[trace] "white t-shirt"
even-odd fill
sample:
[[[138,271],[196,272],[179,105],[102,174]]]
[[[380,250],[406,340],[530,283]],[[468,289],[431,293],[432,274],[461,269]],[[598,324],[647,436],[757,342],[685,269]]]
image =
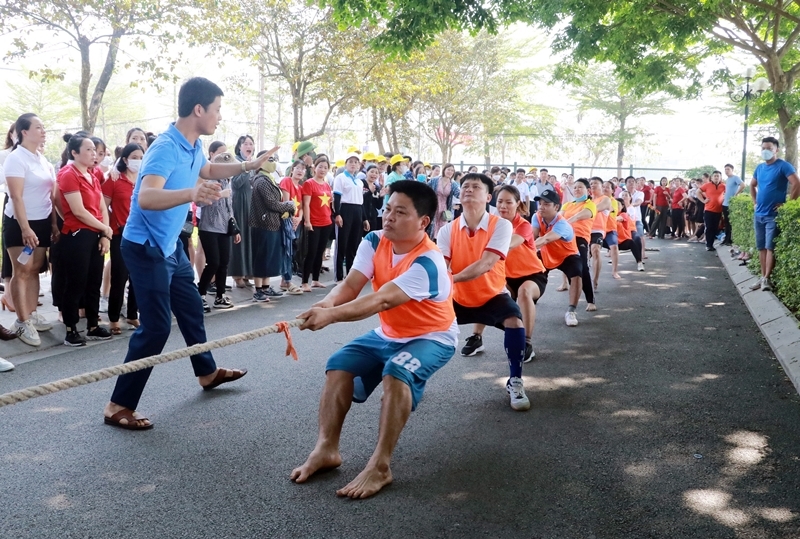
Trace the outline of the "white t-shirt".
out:
[[[334,178],[332,188],[333,193],[341,195],[341,203],[352,204],[363,205],[363,182],[352,176],[346,173],[340,173]]]
[[[642,220],[641,206],[635,206],[631,205],[627,210],[630,216],[637,222],[641,222]],[[632,202],[634,203],[638,201],[644,204],[644,193],[639,190],[635,190],[632,197]]]
[[[517,188],[520,194],[520,198],[521,202],[526,202],[532,199],[530,193],[530,189],[528,186],[528,184],[524,182],[515,183],[511,184],[516,188]]]
[[[441,252],[437,250],[431,250],[419,255],[415,261],[408,270],[391,281],[399,288],[413,301],[419,301],[430,300],[438,303],[450,301],[450,294],[452,286],[447,265]],[[371,280],[374,275],[374,255],[383,233],[382,231],[374,231],[365,236],[358,248],[352,269],[358,271]],[[428,339],[450,346],[457,346],[459,331],[457,323],[455,319],[447,331],[429,333],[418,337],[408,338],[391,338],[385,335],[380,327],[375,330],[380,337],[386,340],[396,342],[408,342],[415,339]],[[392,265],[400,263],[408,254],[393,254]],[[424,257],[433,262],[435,270],[431,271],[430,265],[415,262]],[[431,296],[431,291],[436,291],[435,295]]]
[[[6,178],[13,177],[24,178],[23,198],[27,220],[40,220],[49,218],[52,212],[52,203],[51,196],[55,180],[55,172],[52,166],[40,152],[34,154],[19,145],[7,158],[4,164]],[[15,217],[13,201],[10,198],[4,214],[10,217]]]

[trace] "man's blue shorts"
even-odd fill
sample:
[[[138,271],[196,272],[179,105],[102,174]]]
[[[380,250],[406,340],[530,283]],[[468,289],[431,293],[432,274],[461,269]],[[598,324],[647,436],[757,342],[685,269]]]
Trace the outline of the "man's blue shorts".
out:
[[[766,249],[775,251],[775,241],[779,233],[776,216],[762,216],[754,215],[754,225],[757,249],[762,250]]]
[[[614,246],[619,244],[618,237],[618,235],[616,231],[609,231],[606,235],[604,240],[608,247],[609,246]]]
[[[412,402],[412,410],[415,410],[423,395],[426,382],[433,374],[447,363],[455,353],[455,347],[426,339],[417,339],[404,343],[387,340],[380,337],[374,330],[355,339],[334,353],[327,362],[326,371],[337,370],[348,372],[355,375],[353,401],[362,404],[381,382],[384,376],[389,375],[407,384],[411,388]]]

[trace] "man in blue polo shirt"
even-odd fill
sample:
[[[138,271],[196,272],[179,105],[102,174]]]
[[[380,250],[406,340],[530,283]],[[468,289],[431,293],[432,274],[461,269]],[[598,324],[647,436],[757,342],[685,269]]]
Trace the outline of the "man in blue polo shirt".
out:
[[[161,353],[171,331],[171,315],[174,311],[182,335],[189,346],[206,341],[202,302],[194,282],[194,271],[178,239],[191,202],[200,206],[210,204],[224,196],[217,182],[205,181],[226,178],[247,171],[259,169],[279,148],[274,148],[254,161],[220,164],[207,162],[199,136],[213,134],[221,118],[220,110],[223,93],[217,85],[206,79],[198,77],[190,79],[182,85],[178,97],[179,119],[150,146],[143,159],[132,198],[130,215],[124,230],[121,249],[140,308],[140,327],[131,337],[125,363]],[[119,377],[110,401],[104,409],[105,423],[131,430],[150,429],[153,423],[135,412],[152,368]],[[203,389],[207,390],[242,377],[247,371],[218,368],[210,352],[191,356],[194,373]]]
[[[790,198],[794,200],[800,196],[800,181],[793,166],[789,163],[777,157],[779,146],[778,140],[773,137],[762,138],[762,158],[766,161],[756,166],[750,188],[750,193],[754,203],[754,226],[762,276],[749,288],[756,290],[772,291],[770,276],[775,266],[774,247],[778,230],[776,221],[778,209],[786,200],[788,186],[791,182],[791,191]]]

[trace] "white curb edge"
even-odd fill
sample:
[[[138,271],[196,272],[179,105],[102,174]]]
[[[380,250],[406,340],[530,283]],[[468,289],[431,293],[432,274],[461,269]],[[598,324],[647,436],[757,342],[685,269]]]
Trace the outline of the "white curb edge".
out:
[[[781,365],[784,371],[800,395],[800,328],[797,320],[772,292],[752,291],[750,287],[757,277],[751,274],[746,266],[740,266],[740,260],[730,258],[729,250],[720,246],[717,250],[717,254],[757,325],[761,331]]]

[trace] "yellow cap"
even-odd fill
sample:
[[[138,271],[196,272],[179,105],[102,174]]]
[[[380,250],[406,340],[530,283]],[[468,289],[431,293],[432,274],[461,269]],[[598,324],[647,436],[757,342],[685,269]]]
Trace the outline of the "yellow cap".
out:
[[[373,152],[366,152],[365,154],[364,152],[362,159],[365,161],[375,161],[377,157]]]
[[[292,153],[294,153],[296,152],[298,147],[300,143],[299,141],[297,142],[295,142],[292,146]]]
[[[378,154],[375,160],[378,163],[385,163],[387,160],[385,156],[381,154]]]
[[[345,165],[345,160],[338,160],[335,162],[335,166],[338,168],[344,167]]]
[[[350,148],[349,146],[346,153],[356,153],[360,154],[361,153],[357,147],[355,146],[351,146]]]
[[[535,167],[531,167],[533,168],[530,168],[528,172],[531,173],[539,172],[537,171],[539,170]]]
[[[431,167],[430,163],[426,162],[425,163],[424,161],[423,166],[430,168]]]
[[[390,165],[394,165],[401,162],[405,161],[405,159],[402,155],[398,154],[396,154],[391,157],[390,161]]]

